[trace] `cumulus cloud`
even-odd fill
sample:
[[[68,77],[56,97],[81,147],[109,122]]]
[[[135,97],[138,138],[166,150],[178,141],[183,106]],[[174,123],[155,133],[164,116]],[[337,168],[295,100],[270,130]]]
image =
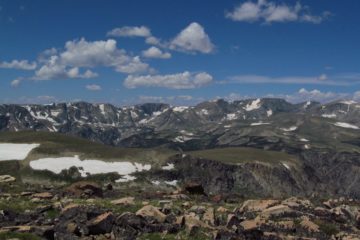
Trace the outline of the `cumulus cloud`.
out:
[[[204,53],[210,53],[214,51],[215,46],[211,41],[209,37],[202,26],[198,22],[193,22],[184,29],[175,37],[171,41],[163,40],[152,35],[151,30],[147,27],[143,26],[139,27],[133,26],[127,26],[119,28],[116,28],[107,33],[108,36],[119,37],[141,37],[145,38],[145,43],[161,48],[193,53],[199,52]],[[172,55],[166,54],[160,58],[168,58]],[[154,51],[154,49],[151,50]]]
[[[123,26],[125,27],[117,28],[116,28],[112,30],[107,33],[108,36],[119,37],[151,37],[151,32],[149,28],[145,26]]]
[[[126,73],[139,73],[147,71],[149,67],[148,64],[142,62],[138,56],[132,57],[127,54],[125,50],[117,48],[117,44],[116,40],[111,39],[104,41],[97,41],[89,42],[83,38],[78,41],[68,41],[65,45],[65,51],[60,54],[61,62],[66,65],[77,67],[92,67],[99,66],[114,67],[116,71]]]
[[[309,11],[309,6],[302,6],[299,1],[293,6],[285,4],[279,4],[275,2],[264,0],[258,0],[257,2],[249,1],[243,3],[234,8],[233,11],[225,13],[225,17],[230,19],[234,21],[255,22],[260,21],[267,23],[280,22],[306,22],[311,23],[318,24],[328,18],[331,14],[330,12],[326,11],[319,15],[312,15]]]
[[[98,91],[102,90],[101,86],[100,86],[96,84],[89,84],[91,85],[86,85],[85,88],[90,91]]]
[[[97,77],[98,75],[90,70],[86,70],[85,72],[81,73],[78,67],[70,67],[67,65],[61,62],[61,60],[58,56],[54,55],[56,56],[51,56],[47,63],[42,66],[36,71],[35,70],[35,75],[30,79],[35,80],[47,80],[62,79],[66,79],[71,78],[69,79],[80,78],[86,78],[84,79]]]
[[[209,84],[213,82],[213,77],[209,74],[205,72],[197,73],[191,73],[187,71],[181,73],[172,74],[164,75],[148,75],[138,76],[130,75],[125,79],[124,84],[127,88],[150,87],[161,87],[175,89],[189,89],[198,88]]]
[[[32,70],[36,69],[37,65],[36,62],[30,62],[27,60],[13,60],[10,62],[5,62],[7,61],[1,62],[0,63],[0,68],[14,69],[25,70]]]
[[[41,61],[42,65],[35,73],[33,80],[48,80],[57,79],[80,78],[93,78],[98,76],[96,73],[88,69],[82,72],[80,68],[110,67],[118,72],[130,74],[147,72],[149,69],[149,65],[141,61],[140,57],[136,56],[134,57],[127,54],[125,50],[117,48],[117,43],[115,40],[111,39],[104,41],[86,41],[83,37],[79,40],[74,40],[66,42],[65,47],[63,51],[52,49],[48,50],[41,55],[42,56]]]
[[[211,41],[209,37],[206,33],[204,29],[199,23],[195,22],[193,22],[184,29],[172,40],[170,44],[170,48],[173,49],[188,52],[193,52],[210,53],[214,51],[214,45]]]
[[[360,84],[360,75],[355,74],[339,75],[329,77],[325,74],[321,74],[320,76],[309,76],[311,77],[303,76],[295,76],[273,77],[257,75],[241,75],[233,76],[224,81],[218,82],[224,84],[228,83],[251,84],[275,83],[278,84],[309,84],[326,85],[343,86],[347,86],[351,85]]]
[[[151,58],[167,59],[171,58],[171,54],[167,52],[163,52],[163,51],[156,47],[153,46],[148,49],[143,51],[142,54],[144,57]]]

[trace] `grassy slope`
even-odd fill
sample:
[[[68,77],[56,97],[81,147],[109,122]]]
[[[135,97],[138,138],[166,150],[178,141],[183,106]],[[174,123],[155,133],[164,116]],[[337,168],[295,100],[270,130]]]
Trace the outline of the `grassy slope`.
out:
[[[162,148],[145,149],[143,148],[122,148],[109,146],[79,138],[56,133],[38,132],[27,131],[23,132],[4,132],[0,133],[0,142],[15,143],[38,143],[42,145],[34,150],[28,156],[27,160],[33,160],[41,157],[56,156],[56,157],[63,156],[72,156],[76,154],[80,156],[83,159],[87,158],[100,159],[106,161],[131,161],[152,163],[156,164],[162,162],[175,152],[171,150]]]

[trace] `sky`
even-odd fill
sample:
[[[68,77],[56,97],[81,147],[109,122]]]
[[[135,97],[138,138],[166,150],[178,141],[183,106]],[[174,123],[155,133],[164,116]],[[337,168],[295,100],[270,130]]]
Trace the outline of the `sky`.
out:
[[[120,1],[110,0],[0,0],[0,103],[40,103],[82,101],[128,105],[146,102],[164,102],[176,105],[192,105],[202,101],[221,98],[231,101],[244,98],[273,97],[284,98],[292,103],[310,100],[325,102],[341,99],[360,99],[360,2],[356,0],[333,1],[325,0],[282,0],[224,0],[220,1],[182,0],[124,0]]]

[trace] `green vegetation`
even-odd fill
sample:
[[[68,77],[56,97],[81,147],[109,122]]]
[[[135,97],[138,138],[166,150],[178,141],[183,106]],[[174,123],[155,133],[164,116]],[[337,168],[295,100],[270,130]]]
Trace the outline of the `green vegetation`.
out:
[[[39,204],[33,203],[27,199],[15,199],[13,198],[9,200],[3,199],[0,200],[0,210],[5,210],[3,209],[10,210],[11,210],[15,212],[20,213],[24,212],[26,210],[31,210],[35,209],[38,205]]]
[[[0,240],[16,239],[23,240],[39,240],[42,239],[34,235],[27,233],[19,233],[11,232],[8,232],[4,233],[0,233]]]
[[[338,227],[334,224],[320,220],[321,219],[317,219],[313,222],[319,226],[320,231],[324,232],[326,235],[330,236],[335,235],[339,233],[339,231]]]
[[[257,161],[261,162],[270,163],[278,163],[282,162],[289,163],[296,163],[296,157],[283,152],[270,151],[259,149],[244,147],[230,147],[228,148],[220,148],[204,150],[195,151],[187,152],[191,155],[196,157],[200,157],[204,158],[233,164],[251,162]]]
[[[207,240],[212,239],[212,237],[207,235],[210,235],[209,232],[203,232],[206,230],[201,231],[199,230],[198,232],[194,234],[189,238],[189,235],[185,232],[187,231],[182,231],[176,234],[171,234],[151,233],[146,233],[141,235],[138,239],[141,240],[156,240],[160,239],[167,240],[183,240],[187,239],[198,240]]]

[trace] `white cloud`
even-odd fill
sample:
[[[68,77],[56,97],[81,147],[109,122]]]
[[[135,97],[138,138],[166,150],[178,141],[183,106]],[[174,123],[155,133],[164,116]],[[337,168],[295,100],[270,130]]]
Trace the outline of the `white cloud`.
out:
[[[306,90],[305,88],[301,88],[297,93],[291,95],[287,95],[283,97],[290,102],[302,102],[312,100],[310,101],[328,102],[349,97],[349,94],[345,93],[325,92],[316,89],[310,90]]]
[[[37,65],[36,62],[30,62],[27,60],[14,60],[10,62],[3,61],[5,62],[0,62],[0,68],[16,69],[25,70],[32,70],[36,69]]]
[[[321,74],[320,76],[295,76],[273,77],[257,75],[239,75],[230,77],[229,79],[224,81],[220,81],[219,83],[229,83],[250,84],[274,83],[279,84],[311,84],[326,85],[343,86],[347,86],[351,85],[360,84],[360,75],[355,74],[339,75],[329,77],[325,74]]]
[[[149,37],[151,36],[151,32],[150,29],[144,26],[139,26],[141,27],[135,26],[123,26],[125,27],[117,28],[116,28],[112,30],[107,33],[108,36],[119,37]]]
[[[213,77],[206,72],[196,73],[191,73],[187,71],[182,73],[163,75],[154,75],[136,76],[130,75],[125,79],[124,84],[127,88],[150,87],[162,87],[174,89],[187,89],[198,88],[209,84],[213,82]]]
[[[93,78],[99,76],[90,70],[89,69],[82,73],[80,72],[80,68],[109,67],[114,68],[115,71],[130,74],[147,72],[149,69],[149,65],[141,61],[140,57],[137,56],[133,57],[128,55],[125,50],[117,48],[115,40],[111,39],[104,41],[87,41],[84,38],[66,42],[64,50],[60,51],[53,49],[48,50],[42,54],[41,62],[44,64],[35,72],[34,80],[48,80],[57,79],[80,78]]]
[[[55,55],[51,56],[47,63],[40,67],[35,73],[35,75],[30,79],[35,80],[47,80],[62,79],[66,79],[71,78],[69,79],[80,78],[93,78],[98,76],[98,75],[90,70],[86,70],[84,73],[80,73],[80,71],[78,67],[69,67],[61,62],[59,56]]]
[[[12,87],[18,87],[20,84],[22,80],[22,78],[19,78],[12,80],[10,84]]]
[[[148,58],[152,58],[167,59],[171,58],[171,54],[167,52],[163,52],[163,51],[156,47],[153,46],[148,49],[142,52],[143,56]]]
[[[92,85],[86,85],[85,88],[90,91],[98,91],[102,90],[101,86],[94,84],[90,84]]]
[[[214,46],[209,37],[204,30],[204,29],[199,23],[193,22],[184,29],[171,41],[170,46],[171,49],[183,51],[188,52],[193,52],[210,53],[214,51]]]
[[[289,94],[276,94],[254,95],[244,95],[237,93],[231,93],[228,95],[221,98],[231,101],[247,99],[256,98],[280,98],[292,103],[299,103],[307,101],[316,101],[324,103],[342,99],[352,99],[356,100],[358,98],[360,101],[360,91],[357,96],[357,93],[340,93],[328,91],[329,92],[323,92],[317,89],[308,90],[304,88],[300,88],[297,92]]]
[[[284,3],[282,4],[278,4],[275,2],[264,0],[258,0],[257,2],[249,1],[245,2],[234,8],[232,12],[226,12],[225,17],[230,19],[234,21],[238,21],[251,22],[262,21],[266,23],[279,22],[307,22],[311,23],[318,24],[328,18],[331,14],[330,12],[326,11],[319,15],[313,15],[309,13],[309,6],[302,6],[298,1],[295,5],[291,6]]]
[[[115,28],[107,33],[108,36],[119,37],[143,37],[146,43],[161,48],[193,53],[199,52],[204,53],[212,53],[215,47],[206,33],[203,27],[197,22],[193,22],[180,32],[176,37],[169,41],[163,40],[156,37],[152,35],[151,31],[148,27],[142,26],[139,27],[135,26],[127,26],[119,28]],[[166,55],[158,55],[162,58],[168,58],[172,55],[164,53]]]

